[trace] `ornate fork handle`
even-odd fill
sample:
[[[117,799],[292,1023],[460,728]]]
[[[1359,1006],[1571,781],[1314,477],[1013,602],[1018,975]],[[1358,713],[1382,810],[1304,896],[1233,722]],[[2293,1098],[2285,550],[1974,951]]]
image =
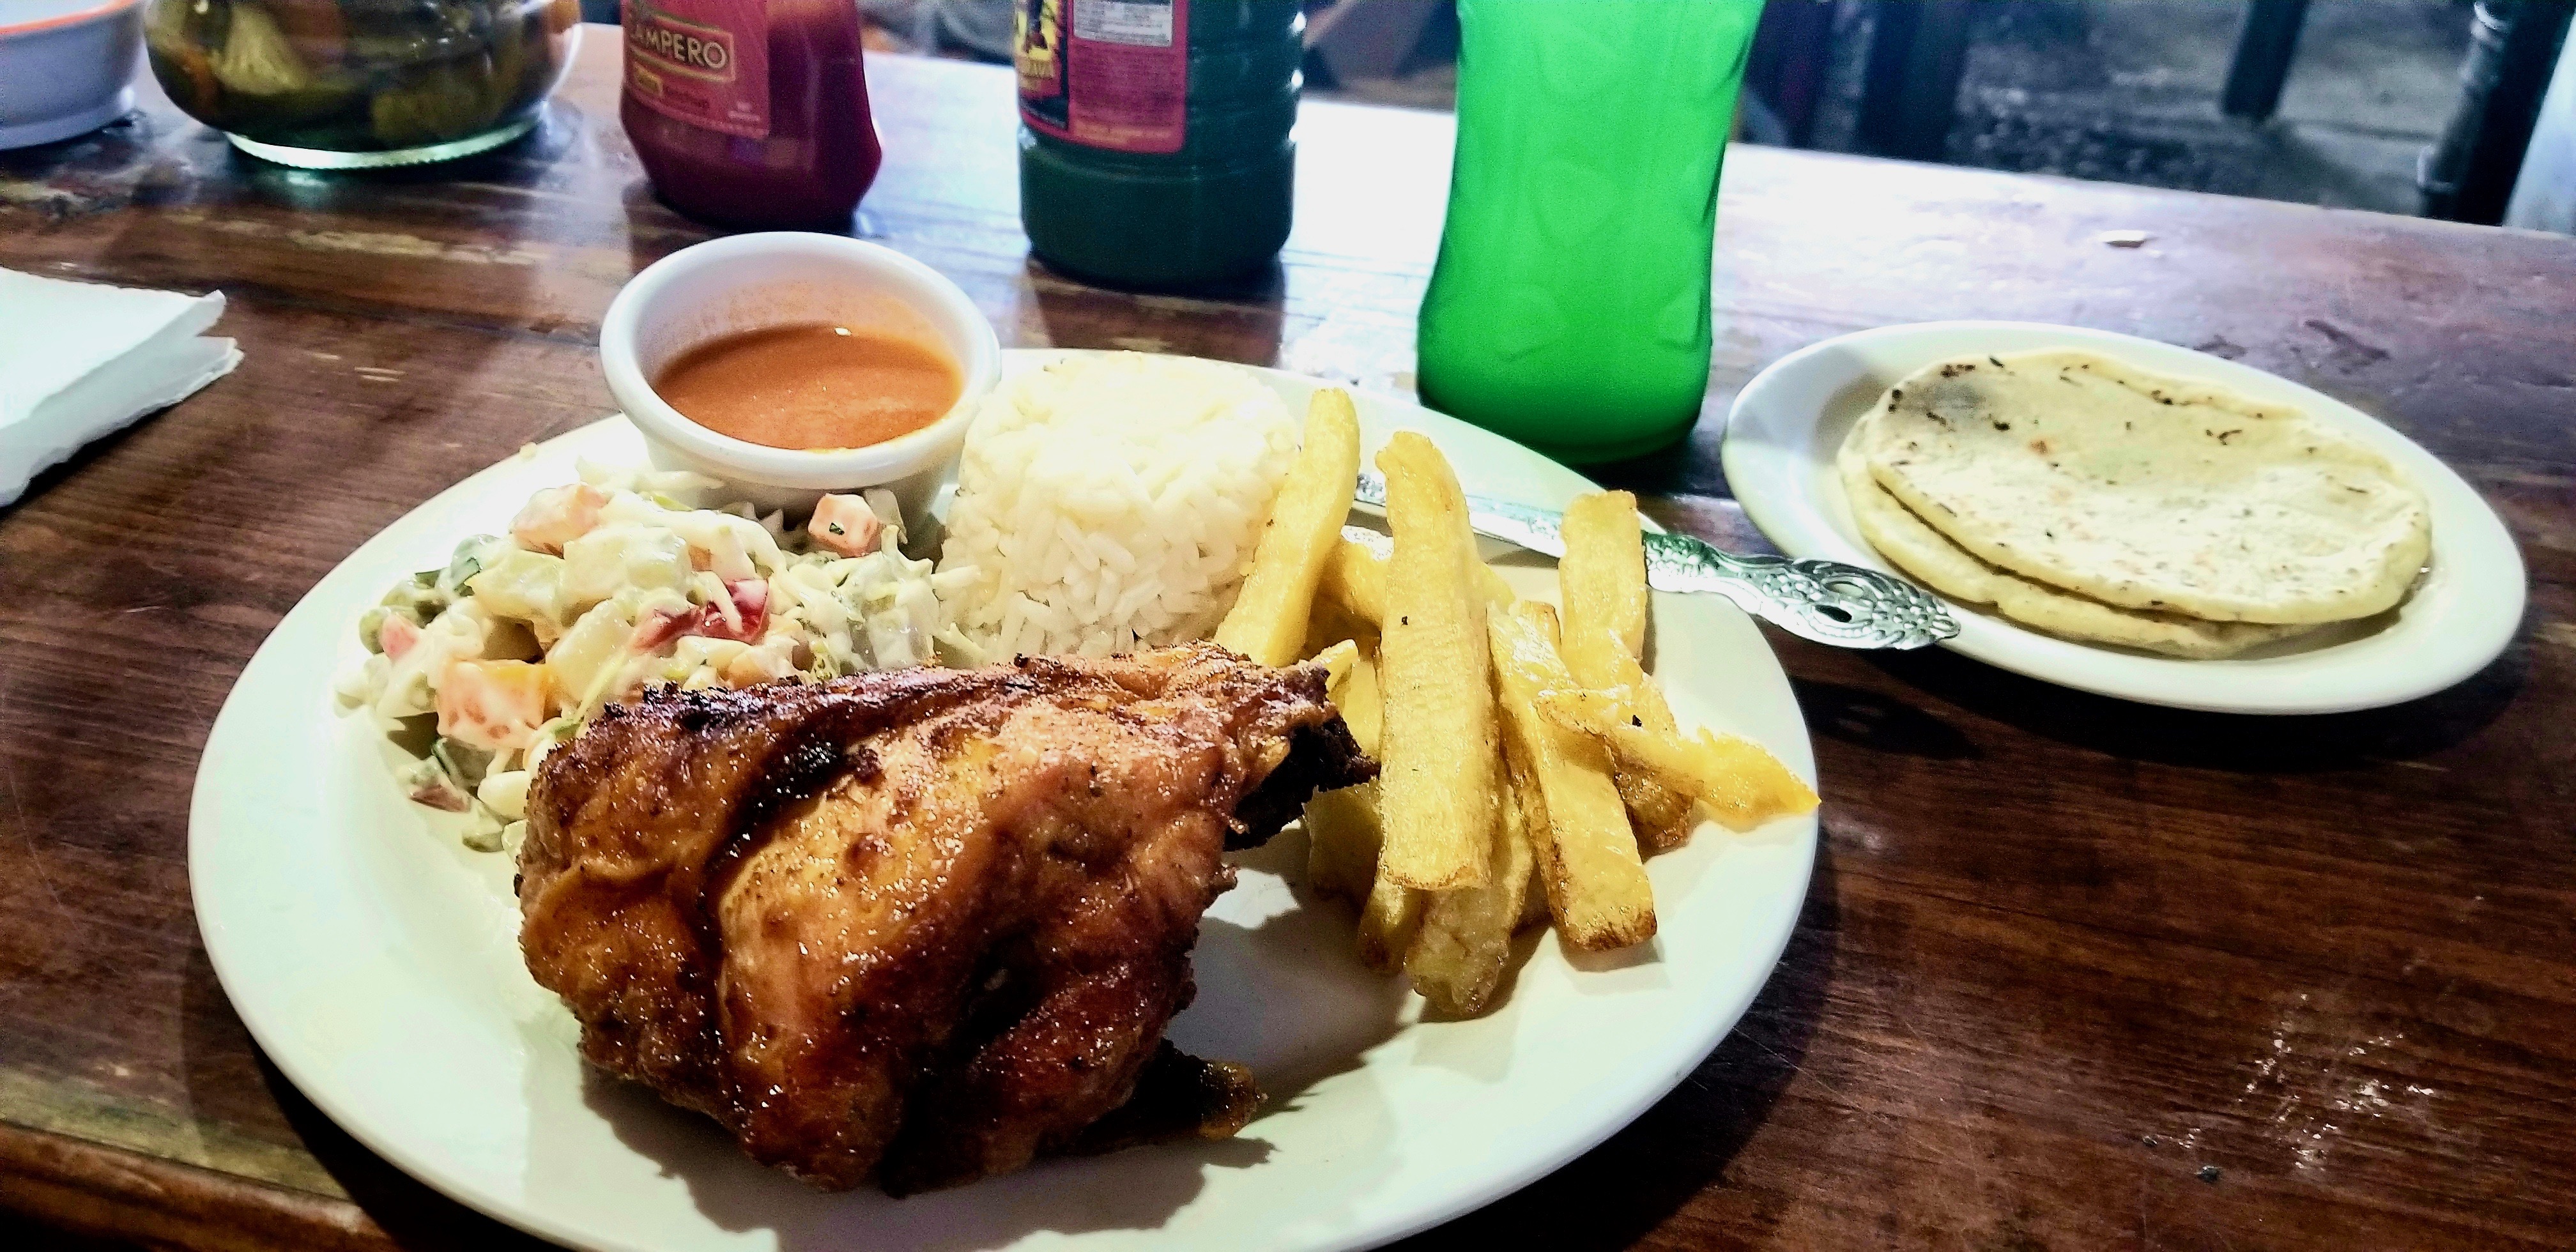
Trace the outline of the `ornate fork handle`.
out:
[[[1644,537],[1653,584],[1668,590],[1703,590],[1724,596],[1744,611],[1814,642],[1855,649],[1914,649],[1957,636],[1960,626],[1939,601],[1916,586],[1874,570],[1830,560],[1727,553],[1686,535],[1650,534]]]

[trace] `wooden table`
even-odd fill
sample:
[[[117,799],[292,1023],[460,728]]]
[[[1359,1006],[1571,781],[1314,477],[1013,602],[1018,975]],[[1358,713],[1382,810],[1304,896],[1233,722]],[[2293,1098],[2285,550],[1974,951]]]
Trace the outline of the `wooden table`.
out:
[[[2505,658],[2451,692],[2372,714],[2260,720],[2165,712],[2056,690],[1943,652],[1864,657],[1772,635],[1818,738],[1826,835],[1796,938],[1744,1023],[1672,1096],[1551,1179],[1421,1239],[1423,1246],[1694,1247],[2568,1247],[2576,1224],[2576,241],[2359,214],[1749,147],[1726,172],[1710,419],[1685,449],[1609,470],[1667,522],[1732,545],[1759,546],[1718,473],[1716,416],[1757,366],[1824,335],[1949,316],[2045,319],[2132,332],[2239,358],[2352,400],[2446,456],[2501,509],[2532,567],[2530,614]],[[155,96],[138,119],[74,144],[0,157],[0,265],[59,276],[227,293],[246,361],[235,376],[43,478],[0,522],[0,1199],[0,1245],[43,1227],[188,1247],[483,1247],[515,1238],[397,1174],[319,1116],[259,1057],[214,979],[191,916],[184,859],[189,788],[204,734],[244,659],[307,588],[366,536],[466,473],[609,409],[592,346],[609,297],[641,265],[708,234],[654,203],[614,120],[615,39],[595,30],[541,137],[501,155],[429,173],[357,179],[290,172],[238,158]],[[1277,277],[1224,299],[1135,298],[1064,281],[1029,263],[1016,221],[1009,77],[995,69],[884,56],[870,64],[888,158],[862,225],[960,281],[1013,344],[1143,348],[1278,365],[1380,387],[1407,385],[1414,316],[1441,220],[1450,120],[1437,115],[1314,104],[1305,109],[1297,228]],[[2131,227],[2155,236],[2135,251],[2095,239]]]

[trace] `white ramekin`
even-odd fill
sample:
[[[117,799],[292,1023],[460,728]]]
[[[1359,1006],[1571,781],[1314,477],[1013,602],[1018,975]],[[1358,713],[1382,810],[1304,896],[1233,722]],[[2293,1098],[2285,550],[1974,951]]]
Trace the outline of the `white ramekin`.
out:
[[[114,121],[132,109],[131,82],[141,61],[142,29],[140,0],[19,0],[0,4],[0,151],[51,142],[79,135]]]
[[[804,509],[823,493],[881,486],[894,492],[910,517],[924,510],[962,448],[968,424],[1001,372],[1001,348],[992,326],[959,287],[926,265],[889,248],[839,236],[798,231],[736,235],[691,246],[657,261],[630,280],[613,300],[602,323],[600,353],[608,389],[643,436],[657,468],[690,470],[718,478],[759,508]],[[686,350],[723,335],[773,326],[819,322],[909,335],[942,345],[960,367],[963,389],[955,407],[930,425],[883,443],[851,449],[795,450],[767,447],[718,433],[688,420],[653,391],[649,380]]]

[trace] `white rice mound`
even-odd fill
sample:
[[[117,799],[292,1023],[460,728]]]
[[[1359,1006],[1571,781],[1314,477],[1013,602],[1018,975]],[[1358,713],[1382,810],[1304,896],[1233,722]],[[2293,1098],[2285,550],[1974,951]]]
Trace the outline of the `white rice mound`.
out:
[[[1286,406],[1258,377],[1232,366],[1190,358],[1121,353],[1073,357],[1008,381],[985,400],[966,439],[940,566],[942,572],[972,568],[977,578],[952,602],[962,629],[991,655],[1113,655],[1205,637],[1226,613],[1253,557],[1266,516],[1299,442],[1297,426]]]

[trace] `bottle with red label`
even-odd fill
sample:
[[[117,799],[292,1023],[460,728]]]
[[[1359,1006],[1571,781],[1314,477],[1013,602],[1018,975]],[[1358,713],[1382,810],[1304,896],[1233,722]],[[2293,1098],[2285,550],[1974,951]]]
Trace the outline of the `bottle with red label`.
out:
[[[844,230],[879,166],[881,153],[871,117],[862,66],[860,23],[854,0],[625,0],[623,125],[658,193],[669,205],[695,218],[729,226]]]
[[[1050,267],[1078,278],[1126,287],[1182,290],[1257,273],[1271,264],[1289,232],[1303,21],[1299,0],[1015,0],[1015,61],[1019,75],[1021,212],[1033,252]]]

